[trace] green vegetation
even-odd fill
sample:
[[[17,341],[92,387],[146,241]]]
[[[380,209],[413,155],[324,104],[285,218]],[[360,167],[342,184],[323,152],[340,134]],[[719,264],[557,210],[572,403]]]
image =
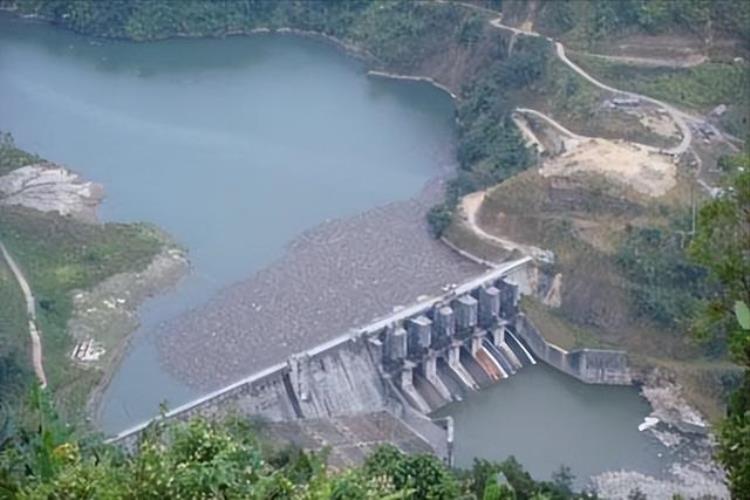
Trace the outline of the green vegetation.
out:
[[[670,328],[676,328],[690,318],[700,302],[712,294],[714,290],[707,281],[707,270],[690,262],[684,250],[690,237],[690,225],[689,216],[672,221],[671,227],[662,228],[653,226],[629,228],[627,236],[619,248],[616,258],[624,276],[629,280],[637,314]]]
[[[225,1],[187,0],[180,2],[144,0],[102,2],[94,0],[15,0],[15,4],[21,12],[38,15],[80,33],[99,36],[140,40],[151,40],[182,36],[221,36],[231,33],[243,33],[259,28],[292,28],[333,36],[348,43],[352,43],[373,55],[378,62],[394,67],[417,63],[454,41],[466,46],[475,43],[486,28],[479,15],[463,7],[449,4],[437,6],[419,2],[354,0],[344,2],[329,0],[312,2],[297,0],[274,2],[263,0]]]
[[[519,38],[510,57],[505,38],[489,33],[485,15],[457,4],[401,1],[187,1],[4,0],[24,13],[36,14],[80,33],[144,41],[179,36],[222,36],[256,29],[289,27],[332,36],[363,51],[377,65],[389,70],[429,74],[446,53],[481,47],[481,54],[462,80],[450,82],[459,97],[457,105],[459,174],[449,183],[446,203],[432,209],[427,219],[437,237],[447,230],[460,195],[499,183],[527,168],[535,160],[509,116],[517,101],[527,98],[542,100],[541,110],[562,114],[577,123],[599,128],[594,112],[602,95],[550,55],[550,45],[542,38]],[[508,187],[492,200],[507,217],[504,229],[519,240],[535,244],[534,236],[542,233],[544,246],[555,248],[568,288],[581,299],[554,314],[535,303],[529,306],[536,320],[558,330],[560,344],[573,347],[596,339],[622,341],[617,332],[631,329],[630,303],[650,326],[625,348],[672,357],[675,332],[702,310],[694,328],[720,352],[727,344],[735,362],[750,366],[750,340],[736,313],[736,303],[750,304],[748,245],[750,241],[750,161],[744,157],[719,163],[733,178],[732,188],[703,208],[693,237],[682,219],[659,225],[653,218],[626,231],[622,241],[612,236],[624,227],[622,212],[600,214],[589,184],[586,200],[554,200],[555,187],[532,188],[539,210],[529,210]],[[501,464],[477,463],[470,475],[454,474],[429,456],[406,457],[388,446],[369,458],[364,467],[330,475],[319,456],[301,453],[269,454],[241,423],[211,424],[201,421],[152,430],[131,458],[113,449],[61,437],[43,417],[28,428],[8,420],[0,426],[20,426],[0,459],[0,490],[22,498],[72,497],[169,498],[180,496],[274,498],[571,498],[569,479],[564,473],[553,483],[535,483],[513,460]],[[161,244],[147,226],[83,226],[68,219],[16,209],[0,210],[0,236],[20,259],[38,296],[48,358],[53,389],[60,389],[74,378],[64,356],[70,345],[64,329],[71,312],[70,290],[90,286],[115,272],[145,265]],[[617,1],[541,0],[536,5],[535,28],[589,46],[612,36],[646,32],[690,34],[703,41],[724,35],[750,41],[750,3],[731,0],[621,0]],[[741,113],[727,112],[729,130],[738,134],[747,126],[750,80],[744,66],[712,63],[684,69],[637,69],[591,57],[576,56],[581,65],[617,86],[704,111],[718,104],[734,104]],[[746,371],[744,384],[731,401],[726,421],[720,426],[720,458],[726,467],[735,497],[744,498],[750,487],[750,379]],[[20,298],[5,270],[0,266],[0,384],[18,388],[31,375],[18,362],[25,347],[24,318],[16,313]],[[5,136],[0,147],[0,175],[38,158],[19,152]],[[528,3],[506,0],[503,13],[524,19]],[[602,196],[602,204],[615,206],[614,197]],[[662,336],[650,328],[655,324],[668,331]],[[697,378],[714,371],[696,368]],[[586,269],[590,276],[575,275],[574,269]],[[46,405],[37,397],[37,412]],[[639,140],[622,132],[616,136]]]
[[[592,2],[588,0],[543,0],[537,4],[537,24],[545,31],[557,36],[566,35],[582,38],[590,43],[606,37],[631,32],[659,33],[672,32],[692,34],[701,38],[724,35],[738,38],[750,45],[750,4],[739,0],[605,0]],[[512,1],[507,2],[509,12],[526,9],[526,4]]]
[[[27,328],[26,307],[22,293],[13,274],[4,259],[0,259],[0,440],[12,430],[14,416],[20,400],[28,391],[33,375],[29,361],[29,340]],[[38,157],[29,154],[15,147],[12,136],[6,133],[0,135],[0,176],[24,165],[38,161]]]
[[[510,114],[514,108],[508,93],[528,86],[543,78],[551,48],[546,41],[538,38],[523,38],[517,42],[512,56],[489,69],[482,78],[465,91],[463,98],[458,107],[459,137],[458,158],[461,168],[458,179],[452,184],[453,194],[458,196],[499,182],[528,167],[534,158],[524,145],[520,133],[511,120]]]
[[[0,439],[11,431],[12,421],[12,416],[21,398],[28,392],[29,384],[33,376],[30,365],[27,361],[28,355],[28,336],[25,312],[25,304],[21,292],[16,283],[15,278],[5,262],[0,260]]]
[[[743,327],[737,304],[750,304],[750,154],[746,153],[732,161],[738,167],[728,174],[730,179],[723,194],[701,207],[696,234],[690,246],[690,254],[695,261],[709,269],[711,276],[721,284],[721,289],[708,300],[696,323],[696,332],[705,337],[721,339],[728,344],[733,360],[745,368],[744,383],[734,394],[730,402],[726,420],[719,426],[719,457],[727,471],[733,496],[741,499],[750,491],[750,329]]]
[[[70,362],[69,355],[74,344],[67,331],[67,324],[73,312],[72,294],[74,290],[88,290],[108,277],[121,272],[142,270],[163,246],[163,240],[148,226],[133,224],[112,224],[96,225],[83,223],[57,214],[43,213],[18,207],[4,207],[0,212],[0,238],[22,267],[37,300],[38,321],[43,333],[45,368],[51,389],[57,393],[65,408],[78,414],[84,407],[88,391],[100,375],[94,371],[82,371]],[[23,334],[14,336],[26,352],[28,348],[28,335],[24,321]],[[18,286],[14,280],[6,284],[15,290]]]
[[[431,210],[428,221],[435,236],[441,236],[449,224],[459,200],[464,195],[496,184],[527,168],[533,163],[535,156],[525,145],[522,135],[511,119],[511,114],[515,106],[512,96],[514,92],[531,85],[544,77],[551,46],[545,40],[538,38],[521,38],[516,43],[513,54],[507,60],[499,60],[488,68],[474,83],[465,89],[458,104],[458,149],[459,171],[457,177],[448,183],[446,201]]]
[[[684,68],[644,67],[616,63],[595,56],[576,54],[571,56],[583,68],[615,86],[687,107],[703,111],[707,111],[720,104],[733,104],[744,106],[750,105],[750,71],[746,65],[725,63],[704,63],[697,66]]]
[[[211,499],[334,499],[338,500],[383,499],[457,499],[556,499],[591,498],[571,491],[572,477],[565,467],[549,481],[536,481],[512,458],[500,463],[478,461],[470,472],[456,472],[449,469],[434,456],[424,455],[407,456],[392,446],[383,446],[368,457],[362,466],[332,473],[325,467],[325,453],[315,454],[263,441],[261,425],[254,427],[246,422],[234,419],[219,423],[197,419],[184,423],[157,423],[148,429],[132,455],[126,455],[118,448],[91,440],[74,440],[71,430],[56,417],[42,391],[34,390],[24,422],[13,437],[4,444],[0,453],[0,496],[21,499],[69,498],[150,499],[202,498]]]
[[[590,329],[582,328],[568,321],[559,310],[546,307],[537,300],[529,297],[524,297],[521,304],[521,308],[531,321],[539,330],[544,332],[545,339],[566,350],[570,350],[582,348],[604,348],[610,347],[602,342],[600,336],[593,335]]]
[[[38,156],[28,153],[20,149],[16,148],[11,134],[0,132],[0,175],[4,175],[11,171],[23,166],[35,163],[41,160]]]
[[[585,70],[616,87],[643,94],[704,113],[721,104],[729,106],[729,112],[722,118],[722,122],[732,134],[745,136],[750,128],[750,67],[743,63],[704,63],[697,66],[686,68],[643,67],[617,63],[595,56],[571,53],[570,57]]]
[[[114,274],[144,269],[164,245],[164,237],[149,226],[138,224],[88,224],[54,213],[44,213],[17,206],[0,207],[0,238],[23,269],[37,300],[38,321],[42,331],[46,374],[66,416],[81,417],[89,390],[97,383],[100,373],[94,370],[81,370],[70,362],[69,355],[73,345],[67,331],[67,324],[73,312],[72,291],[89,289]],[[0,387],[7,416],[0,419],[0,431],[2,422],[18,403],[18,396],[26,390],[32,375],[29,366],[29,340],[23,298],[16,281],[3,260],[0,267]],[[0,146],[0,172],[7,172],[40,158],[17,149],[9,135],[5,135]]]

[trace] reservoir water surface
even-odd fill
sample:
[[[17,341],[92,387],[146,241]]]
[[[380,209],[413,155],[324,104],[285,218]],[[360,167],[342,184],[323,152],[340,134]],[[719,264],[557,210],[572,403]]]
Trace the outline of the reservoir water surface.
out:
[[[363,65],[326,43],[286,36],[237,37],[221,40],[175,40],[143,44],[85,38],[44,24],[19,21],[4,17],[0,29],[0,129],[12,132],[19,146],[70,167],[105,186],[107,197],[99,212],[104,220],[151,222],[166,230],[188,249],[193,271],[179,290],[148,303],[142,310],[143,331],[209,298],[217,289],[250,275],[279,256],[295,235],[328,219],[352,215],[372,207],[413,196],[438,170],[437,165],[451,154],[453,109],[449,97],[428,86],[368,78]],[[156,354],[147,334],[141,334],[107,392],[103,414],[104,429],[114,432],[150,416],[165,399],[174,407],[195,394],[158,368]]]
[[[296,236],[326,220],[349,217],[366,210],[417,195],[425,183],[453,164],[453,105],[447,95],[426,85],[367,78],[365,66],[329,44],[302,38],[277,35],[136,43],[90,39],[49,26],[0,15],[0,130],[12,132],[19,146],[77,171],[105,186],[107,197],[99,213],[103,220],[148,221],[163,228],[188,250],[193,270],[176,291],[150,301],[141,308],[142,327],[104,397],[101,426],[112,433],[155,414],[163,399],[175,406],[197,394],[162,369],[150,334],[158,324],[208,300],[223,287],[255,273],[277,259]],[[584,476],[620,466],[653,473],[660,468],[656,441],[634,430],[649,410],[634,389],[585,386],[538,365],[445,411],[456,415],[459,462],[469,466],[471,457],[501,458],[515,453],[532,472],[546,476],[562,462]]]

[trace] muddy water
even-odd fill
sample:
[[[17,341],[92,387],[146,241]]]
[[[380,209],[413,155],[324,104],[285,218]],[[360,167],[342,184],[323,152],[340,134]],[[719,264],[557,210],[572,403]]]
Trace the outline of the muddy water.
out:
[[[154,415],[163,400],[173,407],[211,386],[260,369],[275,360],[271,356],[291,352],[416,299],[418,294],[438,291],[442,284],[464,280],[480,271],[427,237],[422,218],[439,187],[422,191],[426,182],[453,166],[453,106],[447,96],[429,86],[367,78],[363,65],[325,43],[275,35],[217,40],[177,40],[143,44],[88,39],[47,26],[0,17],[0,129],[12,132],[21,147],[68,165],[107,187],[108,196],[100,212],[103,220],[150,221],[166,229],[189,250],[193,271],[177,290],[148,302],[140,310],[143,325],[104,397],[101,426],[112,433]],[[547,473],[549,460],[565,462],[588,473],[591,459],[604,468],[644,463],[652,471],[649,451],[617,448],[624,438],[647,447],[646,438],[631,433],[645,411],[637,397],[620,397],[621,391],[601,388],[582,399],[554,389],[569,382],[561,374],[536,371],[545,375],[515,394],[512,405],[503,401],[509,384],[478,394],[457,412],[459,453],[464,464],[471,454],[495,457],[509,451],[529,460],[531,470]],[[594,458],[565,447],[531,429],[522,446],[532,454],[516,453],[487,422],[480,446],[470,445],[472,418],[494,418],[496,427],[523,426],[530,407],[541,393],[564,402],[555,408],[562,426],[584,436],[587,418],[606,410],[600,422],[602,434],[628,429],[627,438],[614,437],[610,450]]]

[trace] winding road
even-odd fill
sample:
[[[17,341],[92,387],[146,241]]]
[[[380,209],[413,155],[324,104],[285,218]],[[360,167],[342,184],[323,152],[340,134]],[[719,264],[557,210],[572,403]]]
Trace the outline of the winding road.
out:
[[[0,251],[16,279],[23,293],[26,303],[26,307],[29,330],[32,346],[32,361],[34,370],[41,387],[44,388],[48,385],[43,365],[42,344],[40,334],[36,321],[36,313],[35,300],[30,287],[22,271],[2,242],[0,242]]]
[[[528,108],[516,108],[515,111],[519,113],[526,114],[530,114],[535,116],[547,122],[561,133],[568,136],[569,138],[577,140],[585,140],[591,138],[584,136],[580,135],[568,129],[558,122],[552,118],[536,110]]]
[[[526,245],[488,233],[481,228],[477,221],[477,215],[483,201],[485,195],[485,191],[480,191],[469,194],[463,197],[461,201],[461,209],[466,221],[474,232],[481,238],[494,242],[509,251],[517,251],[526,256],[529,256],[541,262],[554,263],[554,254],[550,251],[546,250],[530,245]]]
[[[644,95],[615,88],[596,79],[568,58],[563,44],[549,37],[544,36],[536,32],[502,24],[502,15],[488,21],[492,26],[499,29],[510,31],[515,36],[543,37],[554,45],[557,57],[572,70],[593,85],[603,90],[653,104],[663,109],[672,119],[680,130],[681,136],[680,143],[672,148],[660,149],[651,146],[639,144],[648,150],[677,157],[689,150],[693,139],[690,123],[696,123],[702,121],[699,117],[692,116],[660,100]],[[518,250],[539,260],[553,261],[554,257],[552,253],[546,250],[517,243],[488,233],[481,228],[477,222],[476,215],[485,193],[482,191],[465,196],[462,200],[461,206],[464,217],[470,228],[480,237],[494,242],[507,249]],[[536,110],[525,108],[516,108],[516,113],[532,115],[542,119],[573,141],[582,141],[590,138],[578,134],[568,129],[552,118]],[[498,12],[470,4],[462,3],[462,5],[496,15]],[[533,132],[528,131],[531,136],[535,138]]]
[[[597,139],[596,137],[583,136],[568,129],[558,122],[549,116],[536,110],[527,108],[516,108],[515,111],[517,113],[533,115],[545,121],[563,135],[568,137],[573,144],[588,140]],[[674,154],[667,150],[648,145],[639,143],[633,143],[634,145],[647,151],[660,154]],[[528,131],[527,134],[534,135],[533,131]]]
[[[675,147],[663,150],[663,152],[677,156],[687,151],[692,141],[692,132],[687,121],[697,121],[697,118],[681,111],[666,103],[648,96],[615,88],[596,79],[568,58],[563,44],[549,37],[543,37],[555,46],[555,53],[561,61],[582,77],[595,86],[604,90],[655,104],[665,110],[675,122],[682,134],[681,142]],[[502,16],[490,21],[491,25],[499,29],[507,30],[517,35],[540,37],[539,33],[525,30],[502,24]]]
[[[695,120],[695,118],[659,100],[637,93],[621,90],[607,85],[597,80],[587,73],[577,65],[568,59],[563,45],[559,42],[555,42],[556,52],[559,58],[574,71],[594,85],[602,89],[615,93],[617,93],[654,104],[664,109],[669,114],[680,129],[682,134],[682,140],[677,146],[664,150],[664,152],[677,156],[682,154],[687,151],[692,141],[692,132],[686,119]]]

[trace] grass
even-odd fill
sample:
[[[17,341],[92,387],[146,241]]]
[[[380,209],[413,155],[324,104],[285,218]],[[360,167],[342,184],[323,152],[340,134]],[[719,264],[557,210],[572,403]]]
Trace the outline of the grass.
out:
[[[26,152],[15,147],[12,136],[9,134],[0,132],[0,175],[4,175],[20,167],[42,161],[41,157]]]
[[[523,106],[537,110],[547,114],[574,132],[582,135],[602,137],[612,139],[624,139],[660,147],[665,147],[671,144],[671,140],[652,132],[636,116],[603,108],[604,101],[613,97],[612,93],[598,88],[576,73],[556,57],[549,57],[544,78],[537,83],[515,94],[514,99]]]
[[[546,340],[568,351],[581,348],[603,348],[608,346],[589,330],[573,324],[563,317],[558,310],[547,307],[538,300],[528,297],[523,297],[521,307],[531,321],[545,336]]]
[[[82,409],[89,389],[98,378],[97,372],[80,370],[68,360],[73,343],[67,332],[67,324],[73,312],[72,295],[73,290],[88,289],[117,273],[141,270],[147,266],[163,245],[163,238],[149,226],[136,224],[110,224],[98,225],[88,224],[55,214],[47,214],[19,207],[3,207],[0,211],[0,237],[23,269],[37,300],[38,306],[38,320],[42,330],[46,373],[52,390],[63,403],[63,413]],[[22,335],[13,337],[23,344],[28,340]],[[71,389],[81,384],[87,390],[77,391]],[[7,286],[3,280],[3,293],[11,293]]]
[[[570,55],[571,59],[585,69],[613,86],[643,94],[687,108],[705,112],[720,104],[733,104],[741,108],[750,106],[750,68],[745,64],[719,63],[709,62],[686,68],[643,67],[613,62],[600,58],[577,53]]]
[[[29,390],[33,375],[30,359],[30,340],[27,327],[24,298],[12,272],[3,259],[0,258],[0,441],[3,434],[4,422],[12,416],[16,407]]]

